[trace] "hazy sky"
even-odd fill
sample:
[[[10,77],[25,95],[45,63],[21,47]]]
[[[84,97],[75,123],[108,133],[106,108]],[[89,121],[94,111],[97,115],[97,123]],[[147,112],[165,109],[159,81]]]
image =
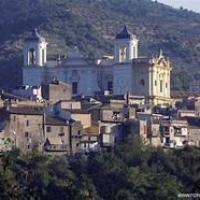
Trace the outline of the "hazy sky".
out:
[[[200,0],[158,0],[158,2],[164,3],[175,7],[177,8],[181,8],[179,7],[183,6],[181,7],[186,8],[190,10],[193,10],[200,13]]]

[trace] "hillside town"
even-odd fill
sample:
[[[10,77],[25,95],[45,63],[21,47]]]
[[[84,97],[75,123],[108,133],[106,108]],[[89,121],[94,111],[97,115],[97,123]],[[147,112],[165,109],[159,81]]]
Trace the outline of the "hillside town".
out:
[[[133,134],[141,139],[143,144],[169,149],[178,148],[182,148],[187,145],[200,147],[200,99],[198,94],[194,92],[176,92],[170,91],[170,73],[173,67],[162,51],[156,56],[151,58],[138,56],[138,38],[129,31],[126,25],[120,32],[116,34],[114,44],[114,56],[105,56],[96,60],[84,58],[76,46],[66,58],[62,58],[58,56],[55,60],[47,60],[47,42],[35,29],[24,42],[23,57],[24,55],[23,72],[23,86],[17,87],[11,92],[2,91],[1,95],[0,110],[0,150],[5,151],[10,150],[13,146],[19,148],[23,154],[28,154],[37,151],[47,155],[64,154],[69,155],[84,154],[112,149],[115,145],[123,142],[127,140],[129,134]]]

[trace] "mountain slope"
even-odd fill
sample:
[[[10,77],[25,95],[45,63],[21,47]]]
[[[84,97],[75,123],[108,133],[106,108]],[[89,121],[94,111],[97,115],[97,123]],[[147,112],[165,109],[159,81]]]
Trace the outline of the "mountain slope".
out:
[[[166,56],[170,57],[176,68],[184,67],[186,71],[192,68],[194,73],[198,70],[200,59],[200,15],[186,10],[177,10],[159,3],[148,0],[33,0],[35,1],[27,0],[1,0],[0,5],[0,65],[1,69],[0,74],[1,78],[0,83],[1,87],[12,87],[13,85],[20,84],[22,57],[21,52],[23,40],[28,34],[30,30],[36,27],[39,28],[41,34],[45,36],[49,44],[48,49],[49,54],[66,54],[75,44],[87,56],[91,56],[96,57],[105,54],[113,54],[113,40],[115,35],[124,25],[128,25],[130,30],[136,34],[140,41],[139,46],[140,55],[156,55],[161,48]],[[13,71],[15,80],[9,78]],[[176,80],[179,84],[183,84],[180,80]]]

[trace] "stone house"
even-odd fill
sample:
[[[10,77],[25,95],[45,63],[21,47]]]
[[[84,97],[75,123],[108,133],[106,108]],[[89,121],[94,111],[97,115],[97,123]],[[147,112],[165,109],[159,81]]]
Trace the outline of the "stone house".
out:
[[[176,148],[180,148],[184,147],[185,144],[188,143],[188,124],[186,120],[175,119],[171,119],[167,118],[169,119],[162,119],[160,125],[160,132],[162,141],[162,145],[167,147]]]
[[[58,79],[54,79],[48,84],[43,84],[42,87],[42,96],[46,101],[47,99],[50,103],[54,103],[58,101],[59,100],[71,100],[72,94],[72,86],[70,84],[64,83],[60,81],[56,80]]]
[[[19,148],[24,153],[28,153],[32,151],[34,149],[41,150],[42,148],[43,134],[43,107],[33,106],[19,106],[15,107],[11,107],[8,111],[9,119],[9,128],[7,133],[5,134],[13,140],[15,146]]]
[[[92,126],[87,128],[86,129],[85,127],[84,132],[80,146],[80,152],[84,153],[95,152],[100,150],[100,145],[99,141],[100,143],[99,126]]]
[[[57,117],[49,117],[49,116],[45,118],[44,129],[45,140],[44,143],[44,149],[45,153],[52,154],[58,153],[62,153],[70,155],[77,153],[79,148],[79,145],[81,141],[83,133],[83,128],[80,122],[77,122],[73,120],[69,120],[67,121],[61,118]]]

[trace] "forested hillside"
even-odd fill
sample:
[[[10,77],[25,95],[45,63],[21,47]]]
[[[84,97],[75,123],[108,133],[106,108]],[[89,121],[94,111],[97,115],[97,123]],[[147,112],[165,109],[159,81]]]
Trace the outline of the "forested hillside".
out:
[[[18,150],[14,149],[10,152],[0,153],[0,199],[5,200],[28,200],[32,199],[43,200],[55,200],[59,199],[66,200],[162,200],[175,200],[179,199],[179,195],[194,195],[193,197],[197,199],[200,192],[200,149],[188,147],[184,149],[163,151],[163,149],[157,149],[147,146],[140,146],[139,141],[135,138],[128,138],[127,142],[117,146],[110,152],[101,152],[96,154],[82,155],[78,155],[73,157],[59,156],[49,156],[41,155],[36,153],[23,156],[19,154]]]
[[[182,76],[174,70],[175,78],[173,78],[174,84],[186,84],[191,78],[194,79],[194,74],[198,71],[200,60],[200,15],[186,10],[181,9],[177,10],[154,1],[148,0],[33,0],[0,0],[0,65],[1,69],[0,74],[0,86],[5,87],[12,87],[13,85],[20,84],[21,76],[22,55],[21,53],[23,40],[33,28],[37,27],[42,35],[47,38],[49,54],[61,54],[66,55],[69,50],[76,44],[86,56],[97,57],[106,54],[113,54],[113,40],[115,35],[124,25],[128,25],[130,30],[135,33],[140,41],[140,55],[151,56],[157,54],[160,49],[173,61],[173,65],[175,69],[184,68],[186,74],[185,81],[181,80]],[[195,78],[199,78],[196,74]]]

